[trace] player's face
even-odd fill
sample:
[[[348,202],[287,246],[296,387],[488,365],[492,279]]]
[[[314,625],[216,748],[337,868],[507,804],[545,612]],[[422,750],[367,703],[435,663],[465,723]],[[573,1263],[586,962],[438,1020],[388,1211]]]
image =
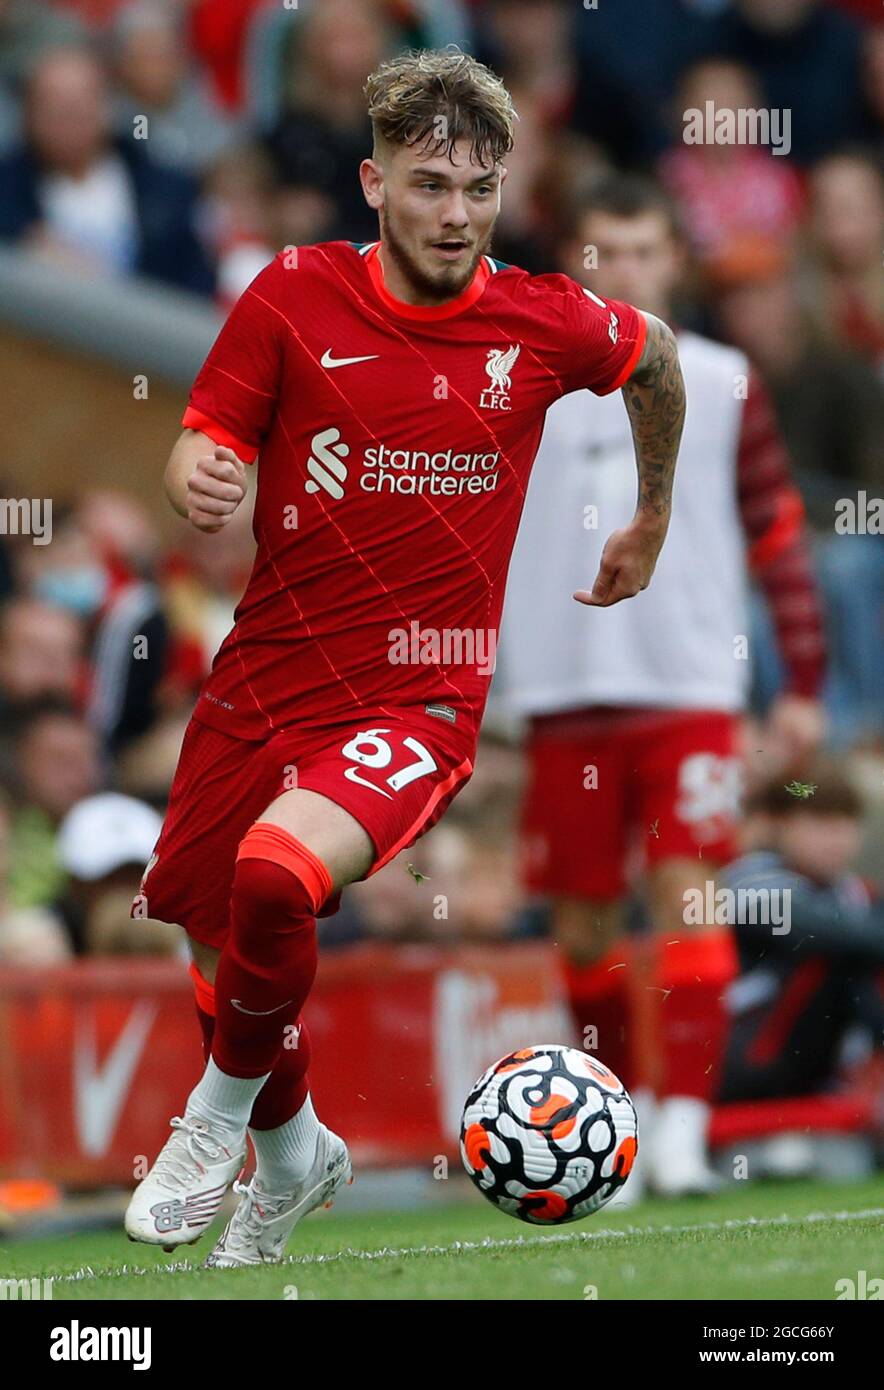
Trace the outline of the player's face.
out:
[[[663,213],[650,210],[634,217],[621,217],[599,211],[587,217],[575,243],[567,248],[563,269],[583,285],[608,298],[619,299],[666,318],[669,314],[669,300],[680,273],[680,254]],[[596,254],[590,260],[590,249]]]
[[[782,820],[779,836],[779,849],[788,864],[814,881],[824,883],[834,881],[850,869],[859,851],[862,840],[862,830],[858,821],[848,816],[833,814],[792,814]]]
[[[498,166],[475,164],[469,142],[457,142],[451,155],[428,153],[410,145],[391,150],[381,166],[373,160],[364,162],[380,172],[380,178],[364,182],[369,203],[379,209],[383,244],[392,263],[414,293],[431,301],[442,301],[457,295],[469,284],[482,254],[488,249],[500,205],[500,187],[506,172]]]

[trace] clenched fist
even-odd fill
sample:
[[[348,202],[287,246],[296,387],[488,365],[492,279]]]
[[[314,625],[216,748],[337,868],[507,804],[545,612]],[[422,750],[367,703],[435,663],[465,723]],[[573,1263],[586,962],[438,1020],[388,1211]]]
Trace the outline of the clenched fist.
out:
[[[198,529],[205,532],[216,532],[226,525],[246,495],[246,482],[245,465],[231,448],[216,445],[213,453],[198,458],[196,465],[186,482],[186,512],[188,520]]]

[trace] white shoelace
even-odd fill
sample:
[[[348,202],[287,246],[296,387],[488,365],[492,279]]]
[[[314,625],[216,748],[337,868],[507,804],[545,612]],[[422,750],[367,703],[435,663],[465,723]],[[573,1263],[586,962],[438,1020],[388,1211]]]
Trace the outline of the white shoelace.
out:
[[[154,1165],[154,1177],[159,1184],[173,1191],[181,1190],[191,1185],[194,1179],[205,1174],[204,1159],[211,1163],[230,1151],[211,1135],[207,1121],[185,1117],[171,1118],[171,1128],[181,1132],[171,1138]]]
[[[257,1240],[263,1232],[263,1221],[268,1216],[273,1217],[279,1215],[283,1206],[293,1198],[294,1192],[281,1196],[276,1196],[255,1190],[253,1181],[247,1184],[236,1181],[233,1185],[233,1192],[242,1198],[236,1210],[231,1227],[230,1235],[243,1244],[248,1240]]]

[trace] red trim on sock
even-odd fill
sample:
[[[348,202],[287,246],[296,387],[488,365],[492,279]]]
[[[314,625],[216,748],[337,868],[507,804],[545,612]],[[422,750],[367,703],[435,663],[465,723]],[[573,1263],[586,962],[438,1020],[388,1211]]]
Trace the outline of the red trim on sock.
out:
[[[214,985],[210,983],[202,976],[195,963],[191,962],[189,972],[193,983],[197,1007],[200,1011],[211,1018],[215,1018],[215,992]]]
[[[727,983],[738,973],[738,961],[732,932],[727,928],[718,928],[699,934],[687,935],[677,940],[660,940],[658,961],[659,983],[665,988],[681,983],[696,983],[698,975],[701,981]]]
[[[566,960],[565,969],[567,988],[571,995],[591,995],[606,994],[622,988],[624,973],[629,968],[629,942],[624,940],[613,947],[599,960],[583,967]]]
[[[248,830],[238,846],[237,861],[250,858],[270,861],[296,875],[310,895],[314,914],[320,909],[332,892],[333,885],[330,873],[321,860],[305,845],[283,828],[269,822],[256,822]]]

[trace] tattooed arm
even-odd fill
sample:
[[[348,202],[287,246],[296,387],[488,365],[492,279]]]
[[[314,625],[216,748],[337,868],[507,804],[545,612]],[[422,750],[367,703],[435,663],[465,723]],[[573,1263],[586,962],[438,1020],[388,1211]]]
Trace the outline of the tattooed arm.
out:
[[[675,466],[685,414],[685,391],[674,334],[664,322],[646,313],[647,339],[637,365],[622,390],[634,440],[639,483],[637,509],[630,525],[610,535],[603,552],[593,591],[580,590],[573,595],[578,601],[594,606],[608,606],[635,595],[648,586],[668,528]]]
[[[665,536],[671,505],[673,478],[685,414],[685,391],[675,337],[671,329],[658,318],[646,313],[647,339],[638,364],[622,390],[633,433],[639,478],[639,494],[636,518],[661,527]]]

